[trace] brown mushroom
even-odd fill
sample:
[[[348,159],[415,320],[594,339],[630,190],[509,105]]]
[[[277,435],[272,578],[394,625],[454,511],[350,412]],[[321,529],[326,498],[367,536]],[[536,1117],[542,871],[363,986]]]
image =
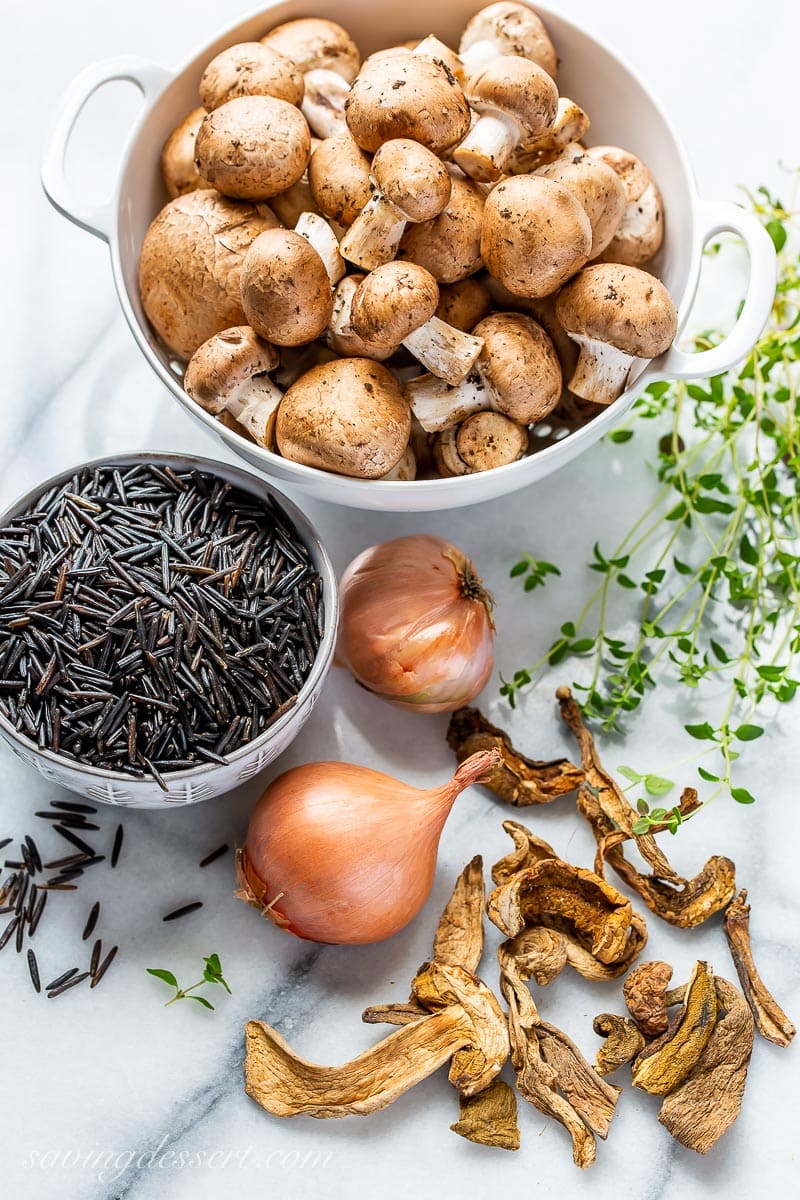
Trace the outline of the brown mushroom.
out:
[[[664,961],[654,960],[639,964],[628,976],[623,987],[623,993],[628,1010],[642,1032],[648,1038],[658,1037],[666,1032],[669,1024],[666,999],[669,983],[672,977],[672,967]]]
[[[587,154],[604,162],[618,175],[626,197],[626,206],[615,234],[601,256],[602,260],[640,267],[657,253],[662,243],[664,226],[662,197],[653,177],[646,165],[631,152],[618,147],[602,145],[589,148]]]
[[[139,284],[143,308],[150,323],[168,347],[182,358],[188,359],[200,345],[214,334],[246,322],[241,300],[240,282],[242,262],[251,243],[260,234],[277,226],[277,219],[269,208],[230,200],[211,189],[201,189],[173,199],[155,218],[145,236],[139,260]]]
[[[439,298],[438,284],[430,273],[414,263],[389,262],[373,270],[359,285],[353,297],[350,318],[353,331],[366,342],[382,350],[404,346],[430,371],[439,378],[454,384],[460,383],[471,371],[483,347],[482,339],[453,328],[435,316]]]
[[[473,413],[493,409],[524,425],[540,420],[556,406],[560,397],[562,385],[561,371],[554,347],[546,332],[530,317],[517,313],[494,313],[479,323],[472,332],[485,342],[472,375],[455,388],[448,387],[430,374],[407,382],[406,392],[415,415],[424,429],[430,432],[437,432],[460,423]]]
[[[513,293],[525,297],[544,297],[554,292],[586,264],[591,251],[592,241],[591,224],[581,204],[564,186],[533,174],[506,178],[492,190],[486,200],[480,251],[488,271]]]
[[[479,181],[494,182],[503,176],[515,146],[541,137],[552,125],[557,113],[558,93],[551,77],[541,67],[522,57],[507,55],[493,59],[477,73],[470,76],[464,90],[468,103],[480,117],[466,137],[452,153],[452,158],[466,174]]]
[[[580,348],[578,364],[568,386],[576,395],[599,404],[611,404],[623,391],[636,358],[649,360],[667,351],[677,334],[677,314],[668,291],[658,279],[638,268],[617,264],[603,263],[587,267],[560,292],[556,306],[557,319]]]
[[[201,176],[225,195],[250,200],[269,199],[295,184],[305,172],[310,154],[310,136],[307,124],[298,109],[284,101],[265,96],[245,96],[228,101],[207,115],[198,132],[196,144],[196,164]]]
[[[332,267],[308,238],[302,235],[302,228],[294,231],[279,229],[269,230],[254,241],[245,258],[241,280],[242,302],[247,319],[260,335],[279,346],[297,346],[313,341],[326,330],[332,314]],[[327,229],[323,218],[317,217],[317,221]]]
[[[274,449],[274,429],[276,413],[283,394],[270,378],[270,373],[278,366],[279,358],[276,348],[260,338],[250,326],[243,326],[226,330],[213,336],[196,350],[187,367],[184,379],[184,388],[188,395],[207,411],[215,415],[226,412],[253,437],[259,445]]]
[[[527,429],[500,413],[489,411],[472,414],[462,424],[444,430],[438,437],[434,450],[434,455],[441,474],[447,476],[457,476],[481,472],[512,463],[524,455],[528,446],[528,436]]]
[[[421,143],[438,155],[462,140],[470,127],[470,109],[460,88],[452,75],[439,62],[411,53],[406,55],[374,59],[366,63],[354,81],[345,105],[346,119],[352,136],[365,151],[374,152],[385,142],[398,138],[407,138]]]
[[[334,291],[332,314],[327,333],[327,344],[338,354],[343,357],[366,357],[381,361],[392,357],[396,350],[396,346],[380,346],[367,342],[358,335],[353,328],[351,320],[353,299],[359,286],[365,278],[365,274],[355,273],[342,279]]]
[[[607,247],[616,233],[626,209],[625,192],[619,178],[613,169],[601,159],[580,152],[573,155],[563,155],[551,163],[538,168],[535,175],[558,182],[574,195],[586,212],[592,228],[592,242],[589,258],[597,258]]]
[[[354,222],[370,199],[372,192],[370,181],[370,158],[358,145],[347,131],[342,134],[322,140],[313,151],[308,170],[308,180],[314,200],[320,211],[329,219],[347,228]]]
[[[206,114],[205,108],[199,107],[187,115],[173,131],[165,143],[161,155],[161,168],[163,180],[170,199],[207,186],[200,176],[195,163],[195,146],[197,134]]]
[[[634,1059],[645,1048],[645,1039],[638,1026],[633,1020],[610,1013],[600,1013],[593,1020],[593,1031],[606,1039],[596,1054],[595,1069],[599,1075],[604,1076],[611,1073]]]
[[[460,57],[452,48],[431,33],[412,47],[414,55],[430,58],[440,63],[452,74],[459,84],[463,86],[464,76],[464,68]]]
[[[451,197],[451,177],[437,156],[421,144],[409,139],[402,138],[385,142],[376,152],[371,165],[371,178],[376,189],[342,241],[341,251],[344,257],[366,270],[372,270],[394,259],[407,224],[432,220],[440,214]]]
[[[411,415],[400,386],[390,372],[378,363],[362,358],[345,358],[313,368],[288,390],[278,410],[276,437],[281,454],[288,459],[335,473],[363,478],[381,478],[399,462],[409,442]]]
[[[403,236],[397,257],[423,266],[441,283],[453,283],[469,277],[481,268],[481,235],[484,212],[484,197],[479,187],[472,181],[453,174],[451,181],[451,193],[449,202],[438,216],[432,220],[408,226]]]
[[[555,77],[558,65],[557,55],[543,22],[527,4],[507,2],[493,4],[479,11],[467,24],[460,40],[459,55],[467,73],[474,73],[499,55],[518,55],[538,64],[551,76]]]
[[[397,464],[389,471],[378,478],[382,481],[400,481],[404,482],[416,480],[417,475],[417,465],[416,456],[413,447],[409,444]]]
[[[304,91],[303,78],[292,61],[268,46],[258,42],[248,42],[234,45],[221,52],[206,67],[200,81],[199,90],[201,103],[207,111],[211,111],[233,98],[251,95],[261,95],[279,99],[296,106],[301,103]]]
[[[357,46],[345,29],[333,21],[319,18],[303,18],[278,25],[261,39],[262,43],[290,59],[304,76],[305,91],[302,103],[302,111],[312,130],[321,138],[333,137],[345,131],[344,108],[350,85],[358,72],[361,60]]]
[[[486,286],[473,276],[449,285],[439,285],[439,302],[436,313],[439,318],[458,329],[469,333],[492,309],[492,301]]]

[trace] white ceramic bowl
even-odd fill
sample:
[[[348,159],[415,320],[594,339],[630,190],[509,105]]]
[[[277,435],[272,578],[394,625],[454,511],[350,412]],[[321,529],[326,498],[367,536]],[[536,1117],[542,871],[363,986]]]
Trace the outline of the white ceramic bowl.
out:
[[[4,526],[50,488],[69,481],[77,469],[106,466],[121,467],[142,463],[166,465],[178,470],[198,470],[217,476],[264,501],[271,497],[283,508],[310,552],[311,559],[322,580],[324,631],[313,665],[293,707],[260,736],[232,753],[225,764],[210,763],[165,775],[166,791],[151,779],[84,765],[39,747],[26,736],[19,733],[5,715],[0,711],[0,735],[17,755],[49,781],[93,800],[125,807],[166,808],[198,802],[229,791],[260,773],[291,744],[310,716],[333,660],[338,622],[338,584],[329,556],[309,521],[292,502],[270,484],[245,471],[221,462],[196,457],[156,453],[139,453],[102,458],[59,473],[22,496],[0,516],[0,528]]]
[[[454,45],[467,19],[482,6],[477,0],[446,0],[435,6],[428,0],[288,0],[268,6],[212,41],[176,72],[133,57],[117,58],[91,66],[76,78],[63,99],[43,162],[42,183],[52,203],[67,217],[109,243],[114,277],[122,309],[139,347],[162,382],[190,414],[263,474],[290,483],[321,499],[360,508],[396,511],[421,511],[454,507],[494,498],[538,480],[573,459],[623,419],[640,390],[654,380],[708,376],[722,372],[746,356],[765,324],[774,295],[776,266],[772,242],[755,218],[733,204],[699,200],[687,154],[668,118],[632,70],[600,42],[560,16],[537,4],[560,55],[559,88],[591,113],[590,143],[622,145],[640,155],[650,166],[663,193],[666,215],[665,242],[654,265],[676,301],[681,329],[685,324],[697,289],[703,246],[715,234],[729,229],[744,238],[751,259],[748,294],[736,327],[719,347],[700,354],[686,354],[675,347],[645,368],[621,398],[587,425],[515,464],[468,477],[407,482],[375,482],[346,478],[290,462],[237,436],[194,403],[181,388],[181,368],[156,340],[140,305],[137,282],[138,255],[147,227],[166,200],[159,169],[160,148],[175,125],[197,104],[197,85],[206,63],[226,46],[255,39],[280,22],[311,13],[336,19],[351,31],[364,54],[431,31]],[[129,137],[114,195],[102,206],[84,204],[67,183],[62,166],[70,134],[89,96],[111,80],[128,80],[143,92],[146,105]]]

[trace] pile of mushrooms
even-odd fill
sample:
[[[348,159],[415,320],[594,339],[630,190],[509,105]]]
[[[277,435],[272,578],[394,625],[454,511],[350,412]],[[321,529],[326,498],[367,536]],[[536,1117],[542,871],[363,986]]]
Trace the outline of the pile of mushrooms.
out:
[[[577,102],[557,91],[557,53],[540,18],[524,4],[503,1],[483,9],[466,24],[457,51],[433,36],[379,51],[363,61],[351,35],[332,21],[308,17],[281,24],[258,41],[228,47],[208,64],[199,83],[199,106],[169,136],[162,153],[163,180],[170,199],[146,233],[139,263],[143,308],[157,336],[185,367],[184,389],[193,400],[244,437],[297,463],[358,478],[406,480],[460,476],[507,465],[585,422],[623,393],[633,369],[667,350],[676,334],[676,312],[665,286],[644,268],[660,249],[664,211],[656,181],[637,155],[616,146],[584,146],[590,118]]]

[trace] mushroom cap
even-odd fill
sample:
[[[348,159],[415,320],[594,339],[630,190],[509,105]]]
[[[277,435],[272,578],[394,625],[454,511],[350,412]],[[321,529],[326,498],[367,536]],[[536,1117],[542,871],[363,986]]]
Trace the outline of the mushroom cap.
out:
[[[371,197],[370,170],[370,157],[358,146],[348,132],[321,141],[313,152],[308,170],[309,183],[316,203],[322,213],[329,219],[347,228],[353,223]]]
[[[476,43],[489,40],[494,43],[499,54],[521,56],[538,64],[551,76],[555,77],[558,66],[557,54],[544,24],[535,12],[524,3],[502,2],[488,6],[477,13],[466,25],[460,42],[459,53],[463,53]]]
[[[440,286],[439,302],[436,312],[437,316],[451,326],[464,332],[471,332],[477,323],[490,313],[492,306],[492,299],[486,286],[479,280],[472,276],[449,285]]]
[[[206,67],[200,81],[199,90],[201,102],[209,112],[231,99],[249,95],[263,95],[283,100],[294,105],[300,105],[304,92],[303,76],[291,60],[276,50],[259,42],[248,42],[234,45],[221,52]]]
[[[438,282],[452,283],[470,276],[482,267],[481,238],[485,202],[484,195],[476,183],[454,174],[451,178],[451,195],[448,203],[439,215],[432,220],[407,226],[401,242],[398,258],[424,266]]]
[[[307,239],[294,231],[276,228],[269,230],[255,239],[245,257],[241,277],[241,292],[243,308],[248,321],[260,336],[280,346],[296,346],[311,342],[323,333],[331,319],[333,304],[330,280],[323,260]]]
[[[151,325],[169,348],[182,358],[188,359],[200,345],[214,334],[245,323],[240,287],[242,263],[251,243],[259,234],[276,226],[278,220],[269,208],[230,200],[211,189],[204,188],[176,198],[164,207],[151,224],[145,236],[139,260],[139,284],[143,308]]]
[[[351,319],[351,325],[356,334],[370,343],[385,347],[397,347],[414,331],[422,326],[435,314],[439,298],[439,290],[435,279],[426,269],[416,264],[391,261],[370,272],[359,285],[353,297]]]
[[[664,226],[662,197],[652,174],[646,164],[631,152],[615,146],[595,146],[587,149],[586,153],[605,162],[617,175],[624,189],[627,205],[619,226],[600,257],[606,261],[640,266],[658,253],[663,239]]]
[[[196,163],[201,176],[225,195],[242,199],[267,199],[288,189],[303,176],[310,154],[310,134],[306,121],[298,109],[285,101],[266,96],[243,96],[228,101],[207,115],[201,126],[196,141]]]
[[[482,255],[488,270],[513,293],[528,297],[540,297],[552,293],[585,265],[591,251],[592,239],[591,224],[582,206],[572,193],[556,182],[534,175],[521,175],[505,179],[492,190],[486,200],[481,245]]]
[[[250,326],[237,326],[214,335],[200,346],[192,356],[184,375],[184,389],[188,395],[208,411],[216,414],[223,410],[229,397],[254,376],[268,373],[278,367],[279,355],[275,347],[260,338]]]
[[[455,443],[459,456],[471,471],[484,471],[516,461],[525,453],[528,447],[528,433],[526,428],[502,413],[490,411],[476,413],[467,418],[457,429]]]
[[[353,83],[345,105],[345,113],[348,126],[357,143],[366,150],[374,153],[384,142],[397,138],[408,138],[421,143],[438,155],[465,137],[470,127],[470,109],[460,88],[451,74],[438,62],[409,54],[374,59],[365,64]]]
[[[541,419],[554,409],[560,399],[562,388],[562,375],[558,357],[551,339],[537,322],[524,313],[492,313],[474,328],[474,335],[484,339],[484,348],[478,363],[480,374],[496,393],[495,408],[513,420],[526,425]]]
[[[294,20],[278,25],[262,38],[261,42],[291,59],[302,73],[317,69],[327,69],[335,72],[351,83],[358,72],[361,61],[360,53],[353,39],[342,26],[330,20],[312,17]]]
[[[366,478],[377,478],[391,470],[399,461],[408,445],[411,427],[411,413],[398,382],[388,370],[372,360],[361,358],[344,358],[312,368],[287,391],[279,407],[276,426],[277,443],[283,456],[296,462],[345,475]]]
[[[556,117],[558,102],[558,91],[550,75],[542,68],[528,59],[511,55],[505,55],[495,58],[467,80],[464,90],[470,106],[479,113],[498,111],[512,118],[522,128],[522,140],[537,138],[548,130]]]
[[[387,347],[370,343],[358,335],[352,327],[351,319],[353,298],[361,282],[366,278],[365,274],[357,272],[344,277],[336,287],[333,297],[333,313],[327,336],[328,343],[334,352],[341,357],[364,357],[381,360],[391,357],[397,348],[396,344]]]
[[[563,156],[548,164],[538,168],[534,174],[559,183],[574,195],[586,212],[592,228],[592,244],[589,258],[594,258],[605,250],[613,237],[622,219],[626,206],[625,190],[620,179],[612,168],[600,158],[590,156],[582,151],[577,154]]]
[[[206,109],[199,107],[188,114],[172,132],[165,143],[161,155],[161,170],[166,189],[171,200],[188,192],[206,187],[197,170],[195,162],[195,146],[197,134],[206,114]]]
[[[419,222],[433,219],[444,209],[451,195],[451,178],[441,160],[421,143],[405,138],[398,138],[385,143],[376,151],[372,164],[372,177],[385,196],[412,222]]]
[[[677,333],[677,314],[669,293],[659,279],[641,269],[621,264],[601,263],[586,267],[560,292],[556,304],[556,314],[563,327],[570,333],[608,344],[633,357],[652,359],[668,350]]]

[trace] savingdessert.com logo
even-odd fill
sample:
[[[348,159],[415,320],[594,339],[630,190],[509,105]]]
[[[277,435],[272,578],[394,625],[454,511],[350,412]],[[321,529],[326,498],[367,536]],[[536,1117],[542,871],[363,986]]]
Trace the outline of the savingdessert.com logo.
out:
[[[243,1170],[283,1172],[322,1170],[330,1166],[334,1158],[333,1153],[310,1150],[258,1149],[250,1145],[242,1148],[169,1148],[169,1136],[165,1135],[156,1148],[144,1150],[93,1147],[90,1151],[75,1147],[63,1149],[31,1149],[22,1161],[22,1167],[30,1171],[87,1173],[102,1183],[116,1183],[127,1175],[143,1171],[166,1171],[179,1170],[210,1171]]]

